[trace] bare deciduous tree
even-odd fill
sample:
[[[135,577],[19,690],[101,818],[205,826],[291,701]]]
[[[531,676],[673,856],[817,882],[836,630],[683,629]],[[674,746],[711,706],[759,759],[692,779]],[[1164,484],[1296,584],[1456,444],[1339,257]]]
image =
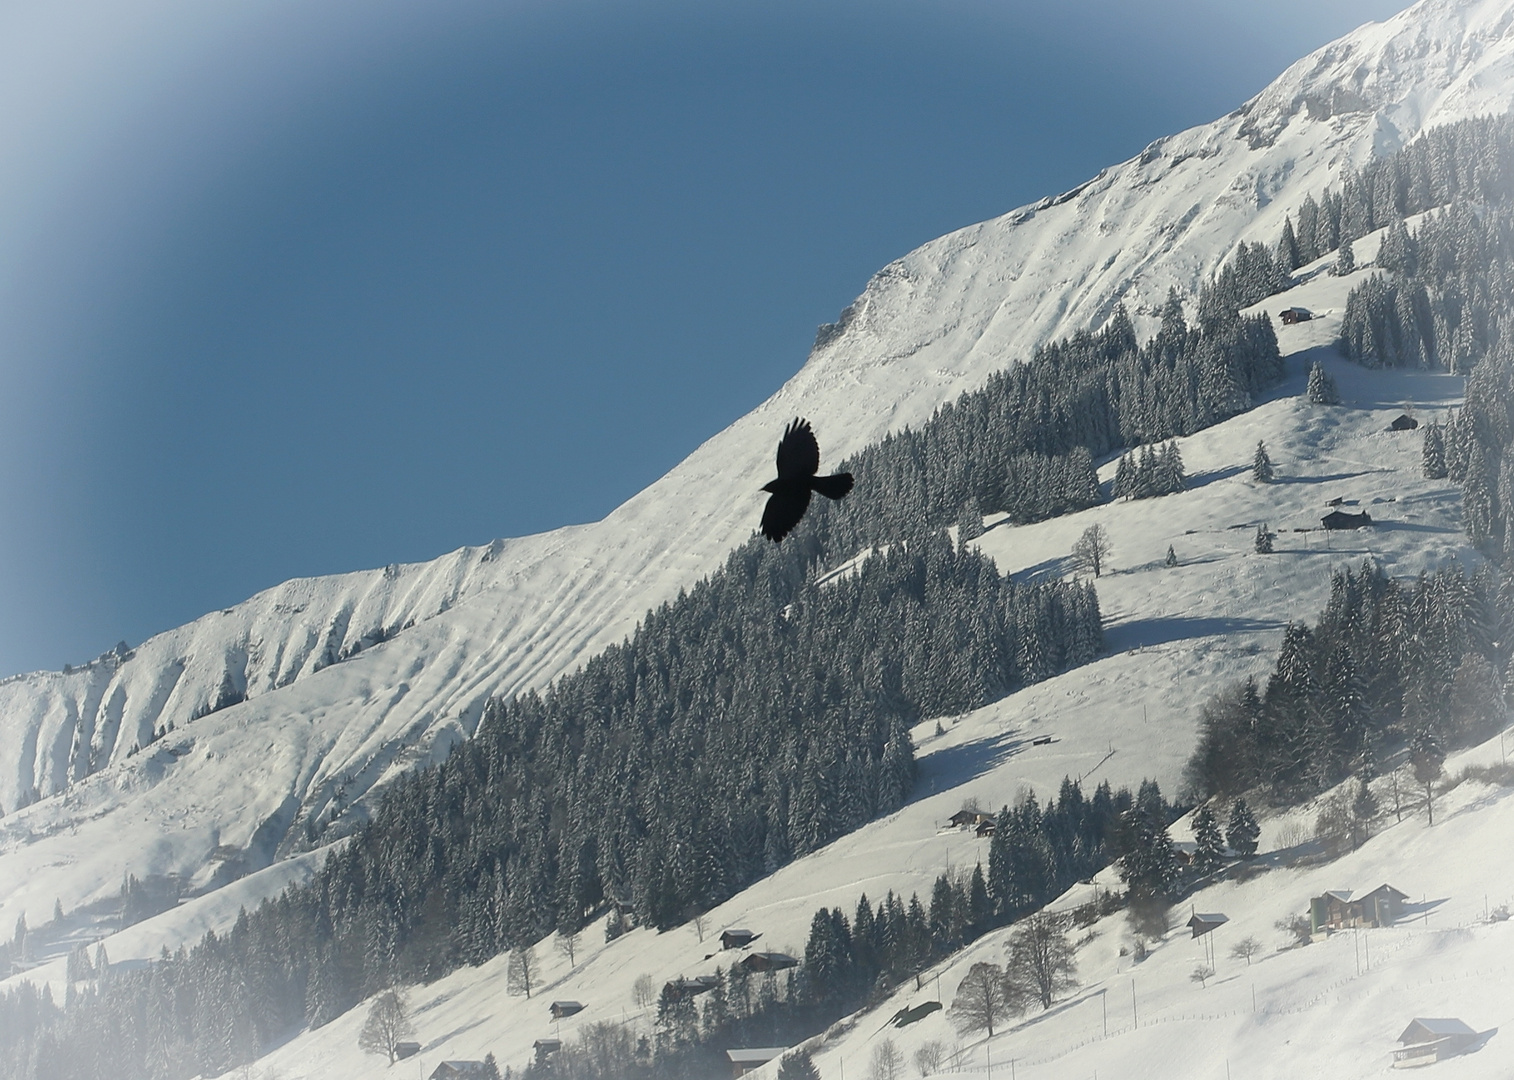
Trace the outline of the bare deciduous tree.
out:
[[[974,963],[959,985],[956,996],[951,1007],[951,1014],[959,1030],[966,1032],[984,1031],[992,1038],[996,1024],[1013,1011],[1003,968],[986,962]]]
[[[1213,969],[1206,965],[1201,964],[1193,969],[1190,975],[1190,981],[1200,982],[1201,987],[1207,987],[1207,978],[1213,977],[1214,973]]]
[[[1098,524],[1093,524],[1084,530],[1072,549],[1072,557],[1075,564],[1081,568],[1089,571],[1096,577],[1100,576],[1102,567],[1110,552],[1110,544],[1106,531]]]
[[[397,1045],[414,1033],[405,999],[400,993],[392,989],[384,992],[374,1001],[359,1035],[358,1046],[366,1052],[384,1054],[392,1065],[397,1059]]]
[[[1232,947],[1230,954],[1232,958],[1245,959],[1249,968],[1251,957],[1262,951],[1260,943],[1254,936],[1247,936],[1239,941]]]
[[[507,992],[514,994],[522,994],[529,1000],[533,986],[537,983],[538,964],[533,947],[528,945],[514,948],[509,955],[507,971]]]
[[[922,1080],[940,1071],[945,1051],[943,1043],[939,1040],[929,1040],[916,1049],[913,1058],[916,1069]]]
[[[643,973],[636,978],[633,987],[633,999],[638,1008],[647,1008],[655,1002],[657,997],[654,980],[650,974]]]
[[[567,957],[570,965],[570,969],[576,965],[576,953],[580,940],[580,932],[574,931],[565,933],[560,929],[557,934],[556,945],[558,952]]]
[[[873,1049],[869,1073],[870,1080],[901,1080],[904,1062],[901,1054],[891,1039],[884,1039]]]
[[[1008,950],[1007,980],[1012,998],[1017,990],[1031,1000],[1039,1001],[1043,1009],[1049,1008],[1057,996],[1077,986],[1075,953],[1068,936],[1066,918],[1042,911],[1023,920],[1012,935]]]

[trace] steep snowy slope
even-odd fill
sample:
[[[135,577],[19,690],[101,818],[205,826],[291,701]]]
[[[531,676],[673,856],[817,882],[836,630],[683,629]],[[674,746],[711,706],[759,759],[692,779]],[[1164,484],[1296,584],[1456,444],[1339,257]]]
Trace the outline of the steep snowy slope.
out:
[[[814,910],[823,905],[853,909],[860,891],[877,900],[888,890],[925,897],[941,870],[987,858],[986,841],[940,826],[968,797],[997,808],[1029,785],[1044,796],[1067,775],[1128,785],[1152,775],[1170,792],[1192,744],[1198,703],[1221,684],[1269,669],[1285,622],[1323,609],[1332,568],[1370,555],[1405,578],[1452,560],[1479,561],[1461,535],[1459,494],[1449,483],[1421,477],[1419,437],[1384,430],[1404,408],[1423,419],[1440,416],[1460,399],[1462,379],[1442,374],[1370,372],[1341,360],[1322,343],[1334,339],[1345,294],[1372,269],[1348,279],[1317,277],[1269,303],[1307,306],[1322,317],[1279,332],[1291,375],[1273,397],[1248,413],[1179,442],[1194,483],[1187,492],[1158,499],[1103,505],[1066,518],[1017,527],[994,522],[977,543],[1007,571],[1026,576],[1063,573],[1074,538],[1094,521],[1110,532],[1114,548],[1100,589],[1108,621],[1109,656],[942,725],[922,724],[914,733],[921,759],[919,795],[910,805],[782,869],[707,914],[708,933],[738,924],[760,931],[764,948],[801,954]],[[638,929],[605,946],[597,924],[588,928],[575,967],[543,941],[543,988],[528,1002],[507,993],[504,957],[412,990],[425,1076],[438,1060],[495,1054],[502,1064],[521,1066],[539,1037],[571,1036],[585,1023],[630,1020],[648,1028],[652,1018],[634,1004],[633,983],[644,973],[661,982],[732,962],[689,924],[662,934]],[[282,1047],[257,1065],[287,1079],[369,1076],[377,1060],[357,1050],[363,1007]],[[146,958],[234,914],[235,904],[214,896],[105,940],[117,962]],[[1378,525],[1368,533],[1329,536],[1312,528],[1336,496],[1368,507]],[[1346,402],[1341,407],[1314,407],[1301,397],[1308,362],[1324,361],[1340,384]],[[864,1076],[875,1030],[903,1000],[876,1014],[839,1048],[848,1074]],[[1247,467],[1257,440],[1264,438],[1280,472],[1276,484],[1255,484]],[[1088,1039],[1086,1003],[1053,1042],[1058,1052]],[[1176,970],[1166,1016],[1183,1016],[1198,1008],[1182,995],[1190,964]],[[583,1002],[585,1011],[558,1026],[547,1017],[546,1004],[560,998]],[[1255,555],[1251,537],[1262,520],[1280,534],[1273,556]],[[1098,964],[1116,966],[1119,927],[1103,927]],[[1246,902],[1291,908],[1302,882]],[[1400,887],[1434,889],[1439,871],[1424,869],[1413,879],[1389,874]],[[63,962],[59,958],[37,972],[62,993]],[[964,967],[941,975],[949,996]],[[1272,914],[1256,932],[1272,943]],[[1176,568],[1162,561],[1169,544],[1180,557]],[[1279,985],[1300,977],[1280,964]],[[834,1060],[821,1063],[829,1077],[842,1072]],[[1266,838],[1276,837],[1282,822],[1268,822]],[[1103,977],[1090,959],[1086,979]],[[1321,988],[1340,975],[1331,965]]]
[[[751,531],[759,511],[752,478],[765,473],[781,421],[798,412],[814,419],[829,462],[930,411],[1051,337],[1099,322],[1121,298],[1145,317],[1171,284],[1190,294],[1242,239],[1275,238],[1284,213],[1332,182],[1345,165],[1394,146],[1430,125],[1508,107],[1514,87],[1514,2],[1427,0],[1385,24],[1365,27],[1292,67],[1275,85],[1232,116],[1157,143],[1077,190],[940,239],[882,270],[783,390],[600,523],[459,551],[430,564],[291,583],[75,672],[22,676],[0,684],[0,803],[8,812],[35,793],[44,799],[0,820],[0,923],[44,920],[57,898],[69,909],[113,892],[123,873],[181,873],[207,886],[242,869],[257,869],[398,770],[433,758],[470,731],[487,696],[541,685],[628,632],[642,612],[708,571]],[[171,722],[175,731],[129,759],[130,747]],[[244,696],[248,700],[195,719],[197,713]]]

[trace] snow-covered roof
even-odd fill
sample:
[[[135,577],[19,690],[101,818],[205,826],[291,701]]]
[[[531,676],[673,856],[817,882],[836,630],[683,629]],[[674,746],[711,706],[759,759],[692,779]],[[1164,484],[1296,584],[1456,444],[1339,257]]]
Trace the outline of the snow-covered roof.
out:
[[[1454,1036],[1475,1036],[1477,1032],[1458,1018],[1415,1018],[1397,1040],[1402,1043],[1422,1042]]]
[[[789,1048],[785,1047],[764,1047],[762,1048],[734,1048],[726,1051],[727,1058],[734,1064],[749,1064],[758,1065],[768,1062],[781,1055]]]

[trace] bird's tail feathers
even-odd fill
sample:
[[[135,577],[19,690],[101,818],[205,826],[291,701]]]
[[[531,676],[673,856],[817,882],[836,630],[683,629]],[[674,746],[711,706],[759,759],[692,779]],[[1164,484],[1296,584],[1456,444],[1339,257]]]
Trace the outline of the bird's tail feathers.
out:
[[[817,476],[811,479],[811,486],[813,490],[833,500],[838,500],[844,497],[853,489],[853,476],[849,473],[838,473],[830,476]]]

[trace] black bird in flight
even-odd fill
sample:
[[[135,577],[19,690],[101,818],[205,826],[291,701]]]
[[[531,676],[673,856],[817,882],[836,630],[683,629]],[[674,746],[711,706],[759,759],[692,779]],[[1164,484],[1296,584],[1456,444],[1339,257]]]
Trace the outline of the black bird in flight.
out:
[[[825,477],[817,476],[819,465],[819,447],[808,420],[796,418],[786,429],[777,449],[777,478],[764,486],[762,490],[771,493],[762,516],[761,533],[775,543],[779,542],[799,523],[807,509],[812,490],[834,500],[840,500],[852,490],[853,478],[850,473],[839,473]]]

